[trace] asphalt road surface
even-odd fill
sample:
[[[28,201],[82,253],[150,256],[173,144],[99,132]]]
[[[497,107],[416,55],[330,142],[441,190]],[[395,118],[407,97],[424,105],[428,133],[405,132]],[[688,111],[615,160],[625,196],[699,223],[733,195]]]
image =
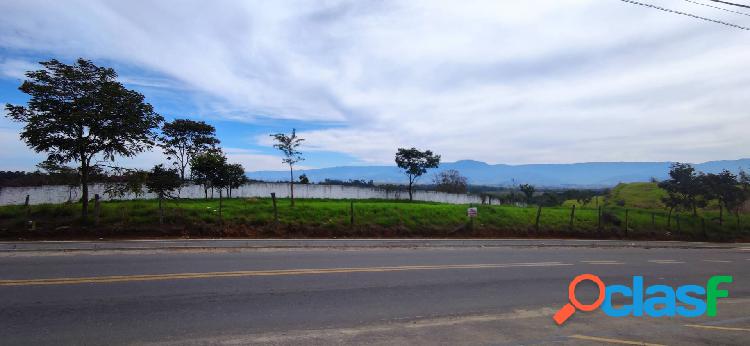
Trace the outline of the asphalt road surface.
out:
[[[721,344],[750,345],[750,246],[594,246],[493,246],[482,247],[480,242],[470,246],[358,247],[278,248],[189,248],[160,250],[158,241],[146,249],[119,249],[34,252],[33,243],[16,252],[6,243],[0,244],[0,339],[3,345],[78,344],[364,344],[613,344],[649,344],[680,345]],[[712,275],[732,275],[735,282],[721,287],[729,290],[729,298],[720,299],[717,316],[693,318],[608,317],[600,311],[575,313],[563,326],[556,326],[551,316],[567,302],[568,283],[577,275],[585,273],[597,274],[608,284],[630,284],[633,275],[643,275],[647,285],[704,285]],[[575,293],[582,302],[593,302],[596,297],[594,285],[585,281]],[[66,243],[68,247],[82,247],[81,243]]]

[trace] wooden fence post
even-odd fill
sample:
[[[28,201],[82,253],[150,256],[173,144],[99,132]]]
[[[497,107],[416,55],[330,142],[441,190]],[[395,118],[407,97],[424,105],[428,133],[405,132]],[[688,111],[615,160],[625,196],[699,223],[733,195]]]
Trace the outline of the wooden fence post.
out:
[[[571,211],[569,223],[569,227],[570,231],[572,231],[574,226],[574,221],[576,205],[574,203],[571,210]]]
[[[601,225],[602,211],[601,206],[598,206],[598,218],[597,222],[598,222],[597,226],[597,230],[600,234],[601,232]]]
[[[708,238],[705,226],[705,218],[703,217],[701,217],[701,227],[704,238],[706,239]]]
[[[651,215],[651,217],[652,231],[656,230],[655,229],[655,213],[652,212]]]
[[[99,194],[95,194],[94,197],[94,224],[96,227],[99,223],[100,215],[100,198]]]
[[[626,237],[628,236],[629,220],[629,210],[627,209],[625,209],[625,216],[624,233]]]
[[[681,229],[680,216],[678,213],[676,216],[677,234],[679,236],[681,232]]]
[[[276,199],[276,194],[272,192],[271,195],[273,205],[274,215],[274,221],[277,225],[278,223],[278,215]]]
[[[542,209],[542,206],[540,205],[539,204],[536,217],[535,226],[536,233],[540,232],[539,231],[540,217]]]

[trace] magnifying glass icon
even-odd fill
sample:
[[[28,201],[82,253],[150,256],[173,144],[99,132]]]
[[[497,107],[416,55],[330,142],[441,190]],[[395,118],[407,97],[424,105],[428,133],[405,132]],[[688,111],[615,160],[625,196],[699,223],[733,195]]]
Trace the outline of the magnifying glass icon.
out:
[[[589,312],[595,310],[603,303],[605,296],[605,286],[602,280],[598,276],[591,274],[583,274],[576,277],[570,282],[568,290],[569,303],[562,307],[553,317],[553,318],[558,325],[561,325],[578,310]],[[586,280],[594,282],[598,287],[599,291],[599,295],[597,299],[594,303],[588,305],[580,303],[575,296],[575,290],[577,285],[581,282]]]

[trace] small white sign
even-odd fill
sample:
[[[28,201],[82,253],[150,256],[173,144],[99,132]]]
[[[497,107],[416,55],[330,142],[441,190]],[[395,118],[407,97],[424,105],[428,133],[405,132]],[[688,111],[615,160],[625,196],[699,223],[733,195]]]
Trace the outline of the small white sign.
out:
[[[467,213],[468,217],[469,217],[473,218],[477,216],[477,209],[476,207],[472,207],[467,209]]]

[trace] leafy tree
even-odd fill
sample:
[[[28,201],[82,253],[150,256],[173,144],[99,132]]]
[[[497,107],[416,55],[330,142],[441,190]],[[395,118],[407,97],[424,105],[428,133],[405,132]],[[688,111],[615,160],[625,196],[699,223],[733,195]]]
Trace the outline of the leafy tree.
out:
[[[168,199],[177,198],[172,193],[180,187],[182,183],[182,180],[178,173],[178,169],[164,168],[162,164],[158,164],[148,173],[148,177],[145,183],[148,191],[157,195],[159,207],[159,223],[163,224],[164,217],[163,204],[163,199]]]
[[[305,175],[307,174],[303,174],[298,177],[300,185],[301,184],[308,184],[310,183],[309,178]]]
[[[161,146],[164,152],[173,163],[179,170],[181,179],[185,182],[186,170],[190,164],[190,160],[198,154],[215,148],[220,143],[216,136],[214,127],[202,121],[195,121],[187,119],[175,119],[174,121],[165,123],[162,128],[162,136],[160,136]]]
[[[519,188],[524,195],[526,199],[526,203],[531,203],[533,198],[534,192],[536,191],[534,186],[529,184],[523,184],[519,185]]]
[[[211,151],[197,155],[191,162],[191,169],[194,175],[207,186],[214,188],[219,192],[219,217],[221,220],[222,214],[224,189],[236,188],[244,184],[247,180],[244,173],[244,168],[239,164],[228,164],[227,159],[224,154],[218,151]]]
[[[282,162],[289,165],[290,171],[290,186],[291,206],[294,207],[294,184],[293,165],[298,162],[304,160],[304,159],[298,149],[304,139],[297,137],[295,128],[293,129],[291,135],[287,135],[283,133],[279,133],[270,135],[277,143],[273,146],[280,150],[284,155]]]
[[[468,182],[467,178],[461,175],[459,171],[453,169],[449,169],[439,173],[434,176],[433,181],[438,191],[450,193],[460,193],[462,194],[467,192]]]
[[[710,173],[701,176],[705,191],[704,192],[707,199],[718,199],[720,212],[719,219],[721,225],[723,222],[723,210],[726,209],[731,211],[737,206],[741,205],[743,201],[743,191],[738,185],[739,183],[736,176],[728,170],[724,170],[717,174]]]
[[[217,173],[216,172],[217,167],[226,164],[226,158],[222,152],[218,150],[210,150],[210,151],[196,155],[191,159],[190,164],[191,173],[195,182],[203,186],[205,197],[208,200],[208,190],[214,188],[213,181]]]
[[[226,168],[227,180],[228,180],[227,184],[228,196],[230,199],[232,196],[232,189],[236,189],[249,181],[245,174],[244,167],[240,164],[228,164]]]
[[[131,194],[137,197],[143,194],[143,187],[148,178],[148,172],[136,169],[131,169],[117,168],[116,171],[120,179],[114,181],[110,181],[106,183],[104,192],[112,199],[117,198],[121,198],[129,194]]]
[[[404,170],[408,178],[408,190],[410,201],[413,200],[413,185],[422,175],[426,173],[428,168],[437,168],[440,162],[440,155],[435,155],[429,150],[421,151],[413,147],[409,149],[400,148],[399,147],[395,156],[395,161],[398,167]]]
[[[667,191],[670,204],[672,208],[680,206],[688,210],[692,210],[693,215],[697,215],[697,207],[702,206],[704,201],[698,199],[705,194],[705,187],[703,183],[703,179],[690,164],[680,163],[672,163],[669,174],[670,178],[659,183],[658,186]]]
[[[44,69],[26,72],[27,79],[18,89],[31,96],[26,107],[8,104],[6,108],[9,118],[25,124],[20,136],[35,152],[47,152],[47,161],[61,165],[71,162],[78,162],[82,192],[82,219],[87,220],[89,195],[88,190],[89,178],[95,157],[113,161],[116,156],[131,157],[152,147],[157,134],[153,131],[163,120],[144,99],[143,95],[135,91],[126,89],[117,79],[117,73],[112,69],[94,65],[91,61],[79,59],[73,66],[54,60],[40,63]]]

